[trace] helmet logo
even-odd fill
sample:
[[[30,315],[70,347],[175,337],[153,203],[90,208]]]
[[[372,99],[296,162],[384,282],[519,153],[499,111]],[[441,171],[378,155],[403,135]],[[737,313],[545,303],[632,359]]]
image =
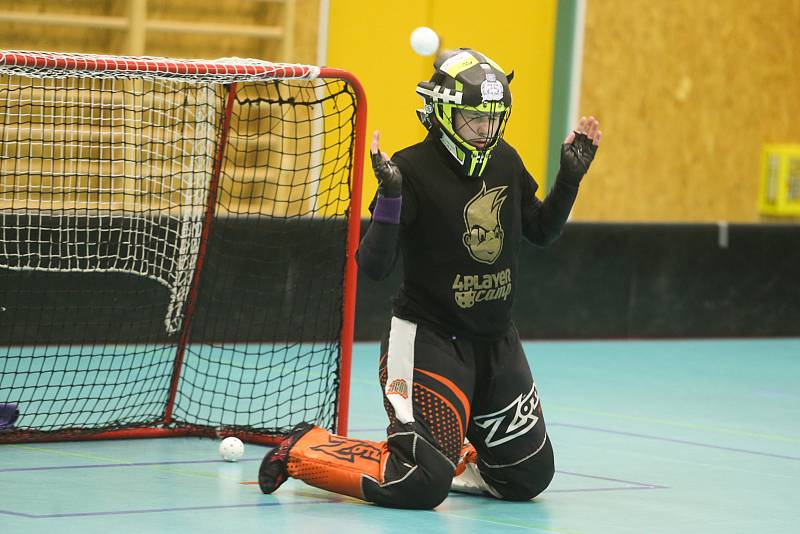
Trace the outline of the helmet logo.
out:
[[[489,72],[491,73],[486,73],[486,79],[481,84],[481,94],[483,101],[499,101],[503,99],[503,86],[496,78],[496,74]]]

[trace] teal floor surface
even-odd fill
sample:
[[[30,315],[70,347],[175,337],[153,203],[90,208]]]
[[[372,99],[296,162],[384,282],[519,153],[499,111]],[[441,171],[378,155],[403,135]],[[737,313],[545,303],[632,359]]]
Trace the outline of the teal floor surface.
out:
[[[409,511],[386,509],[329,493],[292,480],[268,497],[252,483],[266,447],[246,444],[244,460],[230,464],[218,459],[216,440],[194,438],[68,443],[0,445],[0,533],[27,533],[252,532],[353,533],[446,532],[455,534],[505,532],[592,533],[800,533],[800,339],[746,340],[531,342],[524,344],[537,382],[556,457],[557,473],[549,489],[534,501],[516,504],[454,493],[434,511]],[[386,423],[376,376],[377,344],[357,344],[354,350],[350,420],[351,436],[381,440]]]

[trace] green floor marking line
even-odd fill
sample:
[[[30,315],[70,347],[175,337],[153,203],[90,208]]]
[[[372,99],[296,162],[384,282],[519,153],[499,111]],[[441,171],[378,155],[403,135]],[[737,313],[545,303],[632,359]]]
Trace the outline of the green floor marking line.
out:
[[[117,464],[123,464],[132,463],[128,460],[121,460],[117,458],[79,452],[66,451],[53,448],[45,448],[28,445],[18,444],[11,444],[10,446],[33,452],[37,452],[49,454],[62,457],[75,457],[90,460],[107,462]]]
[[[115,465],[123,466],[136,462],[105,456],[67,451],[51,448],[45,448],[19,444],[10,444],[9,446],[26,450],[33,452],[50,454],[61,457],[75,457],[89,460],[106,462]],[[190,477],[219,479],[220,478],[231,480],[239,481],[239,479],[225,476],[220,476],[216,473],[207,473],[177,469],[165,466],[153,465],[137,466],[137,467],[150,469]]]
[[[501,520],[494,518],[488,518],[484,516],[469,516],[445,511],[437,510],[436,513],[457,518],[485,522],[498,525],[509,526],[531,530],[538,530],[547,532],[551,532],[559,534],[585,534],[578,531],[560,529],[529,523]]]

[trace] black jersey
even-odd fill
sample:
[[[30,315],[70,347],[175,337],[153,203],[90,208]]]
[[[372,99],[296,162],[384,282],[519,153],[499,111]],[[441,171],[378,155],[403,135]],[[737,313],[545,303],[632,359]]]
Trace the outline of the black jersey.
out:
[[[400,151],[391,157],[403,174],[403,187],[399,237],[395,227],[374,221],[360,248],[364,263],[374,263],[368,256],[387,256],[385,240],[396,240],[403,258],[403,282],[393,300],[393,314],[400,318],[427,325],[443,333],[476,338],[498,338],[506,332],[511,322],[511,311],[518,269],[518,250],[522,236],[539,245],[548,244],[560,234],[576,196],[578,183],[560,177],[544,203],[536,198],[537,184],[525,168],[517,152],[503,140],[496,146],[481,178],[461,175],[437,141],[430,134],[424,141]],[[390,269],[393,261],[383,262]],[[381,227],[374,233],[373,226]]]
[[[518,249],[523,235],[535,244],[546,245],[560,234],[575,198],[578,186],[561,181],[544,204],[534,196],[538,186],[526,169],[516,151],[502,140],[493,151],[482,177],[464,177],[452,166],[436,140],[430,134],[424,141],[396,153],[392,158],[403,174],[403,195],[399,244],[403,260],[403,283],[393,300],[393,315],[414,322],[427,324],[443,332],[470,337],[491,338],[503,335],[509,327],[518,266]]]

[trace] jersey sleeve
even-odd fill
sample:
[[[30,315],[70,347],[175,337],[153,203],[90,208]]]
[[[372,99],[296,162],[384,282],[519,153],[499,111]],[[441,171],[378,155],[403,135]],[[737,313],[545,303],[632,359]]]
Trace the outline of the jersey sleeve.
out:
[[[403,201],[401,213],[401,225],[407,227],[411,225],[416,218],[417,212],[417,198],[414,186],[417,176],[414,169],[409,160],[400,153],[397,153],[392,156],[392,161],[397,164],[403,177],[403,182],[402,193]]]
[[[403,176],[403,192],[401,197],[400,216],[400,224],[378,220],[373,217],[365,234],[360,243],[356,256],[357,262],[360,268],[366,275],[375,280],[382,280],[390,274],[396,264],[399,253],[399,241],[400,227],[411,225],[416,215],[416,197],[413,190],[411,174],[413,170],[405,159],[396,154],[392,158],[400,169]],[[374,214],[377,203],[388,200],[393,202],[397,199],[379,199],[376,193],[369,206],[370,213]]]
[[[578,186],[558,176],[553,188],[543,201],[539,200],[536,196],[538,185],[519,159],[521,187],[522,234],[532,243],[541,246],[548,245],[557,239],[561,233],[577,196]]]

